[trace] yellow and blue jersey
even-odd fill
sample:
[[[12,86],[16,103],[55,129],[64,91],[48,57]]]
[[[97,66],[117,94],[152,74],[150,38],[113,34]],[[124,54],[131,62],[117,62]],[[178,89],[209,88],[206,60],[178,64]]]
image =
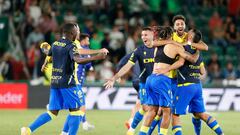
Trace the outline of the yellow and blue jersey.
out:
[[[204,67],[203,59],[201,55],[200,55],[196,63],[192,64],[191,62],[187,61],[185,61],[184,65],[178,69],[178,74],[177,78],[178,82],[179,85],[184,84],[190,83],[188,84],[195,83],[200,83],[200,78],[199,80],[200,74],[200,69],[203,65]],[[192,54],[194,54],[196,51],[196,49],[192,49],[190,45],[186,45],[188,46],[184,46],[184,49],[188,52]]]
[[[202,94],[202,87],[200,79],[199,80],[200,74],[200,70],[201,66],[204,66],[202,57],[200,55],[196,63],[193,64],[188,61],[185,61],[184,65],[178,69],[177,82],[178,80],[178,87],[174,94],[172,111],[174,114],[178,114],[181,115],[186,114],[187,105],[188,107],[189,105],[188,111],[191,113],[200,113],[205,112],[205,109]],[[185,50],[192,54],[196,52],[196,49],[191,48],[191,45],[186,45],[188,46],[184,46]]]
[[[154,51],[155,49],[153,48],[149,48],[144,45],[143,45],[139,46],[139,47],[135,49],[130,58],[129,61],[130,62],[134,64],[135,64],[137,60],[139,62],[140,72],[141,70],[140,77],[140,81],[141,83],[145,83],[146,82],[146,78],[150,75],[152,74],[154,62]]]
[[[172,40],[178,42],[178,43],[182,43],[187,42],[187,32],[184,32],[184,33],[181,37],[179,36],[178,35],[175,31],[172,36]],[[177,74],[177,70],[171,70],[169,76],[171,78],[176,78]]]
[[[172,40],[177,41],[175,42],[182,43],[187,42],[187,35],[188,35],[185,31],[184,33],[181,37],[179,36],[178,35],[175,31],[172,36]]]
[[[52,88],[66,88],[76,86],[76,83],[74,79],[75,74],[74,73],[75,68],[74,65],[75,63],[73,59],[74,55],[78,54],[77,48],[76,48],[74,43],[72,41],[65,39],[60,39],[59,41],[55,41],[52,45],[49,51],[49,56],[52,56],[53,66],[52,70],[51,85]]]
[[[75,80],[77,85],[81,85],[82,86],[85,80],[86,76],[86,71],[90,69],[92,65],[92,64],[90,61],[89,63],[83,64],[81,64],[75,63]],[[78,49],[82,48],[86,49],[90,49],[89,48],[88,46],[81,46],[79,41],[77,40],[75,40],[75,43]],[[90,57],[90,55],[80,55],[79,57],[83,58]]]

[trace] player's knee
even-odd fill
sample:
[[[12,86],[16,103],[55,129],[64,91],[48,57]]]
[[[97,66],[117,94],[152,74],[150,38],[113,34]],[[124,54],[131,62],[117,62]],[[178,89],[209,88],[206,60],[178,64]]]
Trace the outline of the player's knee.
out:
[[[143,111],[146,112],[148,111],[149,107],[145,105],[143,105],[142,108]]]
[[[148,110],[149,108],[148,112],[150,115],[155,117],[157,114],[157,109],[154,107],[149,107]]]
[[[210,116],[206,113],[195,113],[193,114],[195,118],[199,118],[203,120],[208,120],[206,119]]]

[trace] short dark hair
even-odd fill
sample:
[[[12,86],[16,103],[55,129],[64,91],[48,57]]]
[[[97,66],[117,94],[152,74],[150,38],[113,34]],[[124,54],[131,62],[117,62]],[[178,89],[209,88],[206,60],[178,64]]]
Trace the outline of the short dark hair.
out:
[[[184,16],[182,15],[175,15],[172,20],[173,25],[174,24],[176,20],[180,19],[184,21],[185,23],[186,20]]]
[[[63,34],[70,34],[72,31],[74,27],[75,27],[77,26],[73,23],[66,23],[65,25],[64,23],[62,30]]]
[[[80,41],[81,41],[88,37],[89,38],[90,37],[89,34],[83,33],[81,33],[79,39],[80,37]]]
[[[152,31],[152,28],[150,27],[144,27],[143,26],[142,31]]]
[[[194,43],[198,43],[202,38],[202,32],[201,34],[200,30],[194,29],[190,29],[192,30],[194,34],[193,41]]]

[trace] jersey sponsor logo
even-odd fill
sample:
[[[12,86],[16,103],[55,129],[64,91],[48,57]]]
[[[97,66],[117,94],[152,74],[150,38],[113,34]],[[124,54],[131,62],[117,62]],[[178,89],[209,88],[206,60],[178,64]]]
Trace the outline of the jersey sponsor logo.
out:
[[[146,64],[147,63],[154,63],[154,58],[146,58],[144,60],[143,58],[143,62]]]
[[[61,42],[56,41],[52,44],[56,46],[65,47],[66,45],[66,43],[63,43]]]

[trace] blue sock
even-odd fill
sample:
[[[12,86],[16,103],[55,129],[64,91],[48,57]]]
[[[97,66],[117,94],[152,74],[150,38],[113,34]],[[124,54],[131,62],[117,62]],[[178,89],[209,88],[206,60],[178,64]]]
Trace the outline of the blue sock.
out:
[[[158,123],[158,134],[160,134],[160,131],[162,119],[161,117]]]
[[[194,130],[196,135],[200,135],[201,127],[201,119],[193,117],[192,118],[192,122],[194,126]]]
[[[68,124],[69,128],[69,135],[77,135],[77,134],[79,127],[80,124],[82,120],[82,118],[84,114],[83,112],[79,110],[79,111],[70,112]]]
[[[68,115],[64,124],[63,131],[67,133],[68,133],[69,129],[69,127],[68,122],[69,124],[70,115]]]
[[[172,130],[174,135],[182,135],[182,127],[178,125],[174,126],[173,126]]]
[[[57,117],[55,115],[48,111],[49,112],[46,112],[40,115],[29,127],[33,133],[37,128],[38,128],[51,120],[55,117]]]
[[[206,123],[207,123],[208,126],[218,135],[219,135],[223,134],[222,130],[217,121],[215,120],[210,123],[210,121],[212,117],[210,115],[209,117]]]
[[[131,124],[131,128],[135,129],[139,123],[143,118],[144,113],[145,113],[142,109],[142,108],[137,112],[135,114],[133,120]]]
[[[83,124],[85,121],[86,123],[86,115],[85,113],[82,119]]]
[[[155,128],[158,123],[159,123],[160,117],[157,115],[152,122],[150,128],[148,132],[149,135],[151,135]]]

